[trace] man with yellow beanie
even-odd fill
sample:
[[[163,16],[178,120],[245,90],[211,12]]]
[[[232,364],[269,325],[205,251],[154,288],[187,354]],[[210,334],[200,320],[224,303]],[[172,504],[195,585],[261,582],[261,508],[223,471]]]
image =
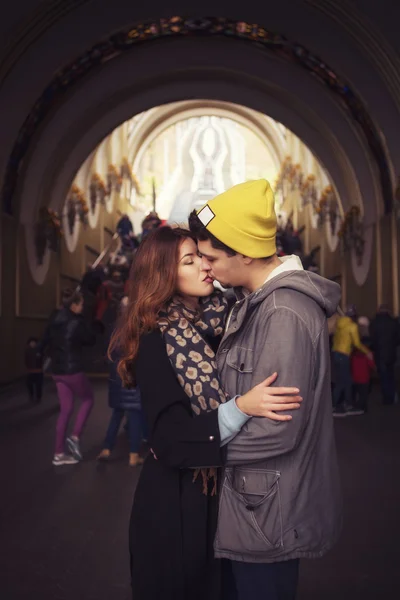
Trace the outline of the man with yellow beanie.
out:
[[[227,466],[223,477],[215,551],[216,557],[228,559],[231,583],[236,588],[238,600],[294,600],[297,586],[299,559],[320,557],[331,548],[339,535],[341,523],[341,498],[331,410],[330,363],[327,318],[335,313],[340,297],[340,289],[337,284],[304,270],[297,256],[278,258],[276,254],[276,219],[273,193],[268,182],[262,179],[237,185],[211,200],[197,212],[193,211],[189,218],[190,230],[196,235],[205,270],[224,287],[234,287],[237,301],[231,312],[217,356],[218,369],[223,386],[230,397],[237,396],[236,405],[241,408],[240,397],[273,373],[277,373],[276,385],[298,387],[303,398],[300,409],[287,416],[287,420],[276,422],[266,418],[250,418],[237,435],[228,439]]]

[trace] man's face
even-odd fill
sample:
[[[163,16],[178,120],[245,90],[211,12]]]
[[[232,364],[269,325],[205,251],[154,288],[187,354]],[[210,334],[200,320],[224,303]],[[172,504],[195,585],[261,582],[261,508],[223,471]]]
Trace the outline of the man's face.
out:
[[[198,241],[198,249],[202,259],[202,269],[209,271],[211,277],[219,282],[225,288],[239,286],[243,285],[243,271],[246,267],[243,256],[239,254],[230,257],[225,251],[213,248],[209,239],[205,241]]]
[[[78,303],[73,303],[70,308],[72,312],[73,312],[76,314],[81,314],[83,311],[84,306],[84,302],[82,298]]]

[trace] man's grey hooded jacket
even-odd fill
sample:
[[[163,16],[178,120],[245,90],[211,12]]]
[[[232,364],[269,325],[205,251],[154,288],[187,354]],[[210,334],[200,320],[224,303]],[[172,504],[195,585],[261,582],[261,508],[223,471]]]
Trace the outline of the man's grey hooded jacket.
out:
[[[217,357],[219,373],[226,392],[231,396],[245,393],[276,371],[279,377],[273,385],[298,387],[303,400],[300,409],[293,411],[291,421],[279,422],[264,418],[252,418],[228,445],[227,466],[222,483],[219,518],[215,546],[216,556],[244,562],[271,562],[306,557],[320,557],[334,544],[340,532],[341,520],[341,498],[334,437],[331,398],[330,357],[327,320],[336,310],[340,297],[340,286],[308,271],[288,271],[275,276],[261,288],[238,301],[233,309]]]

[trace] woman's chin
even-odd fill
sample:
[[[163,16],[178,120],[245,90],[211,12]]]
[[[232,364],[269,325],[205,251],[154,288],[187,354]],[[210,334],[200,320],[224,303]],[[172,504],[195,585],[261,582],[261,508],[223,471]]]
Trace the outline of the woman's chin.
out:
[[[204,291],[199,295],[202,297],[204,297],[209,295],[214,292],[214,287],[213,283],[205,283],[204,286]]]

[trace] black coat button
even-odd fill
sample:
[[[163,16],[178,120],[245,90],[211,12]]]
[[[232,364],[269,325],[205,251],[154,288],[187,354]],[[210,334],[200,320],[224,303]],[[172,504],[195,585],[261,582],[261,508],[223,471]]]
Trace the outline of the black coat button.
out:
[[[255,509],[256,508],[252,505],[246,505],[246,509],[250,511],[254,511]]]
[[[244,363],[241,363],[239,370],[242,372],[243,372],[245,367]]]

